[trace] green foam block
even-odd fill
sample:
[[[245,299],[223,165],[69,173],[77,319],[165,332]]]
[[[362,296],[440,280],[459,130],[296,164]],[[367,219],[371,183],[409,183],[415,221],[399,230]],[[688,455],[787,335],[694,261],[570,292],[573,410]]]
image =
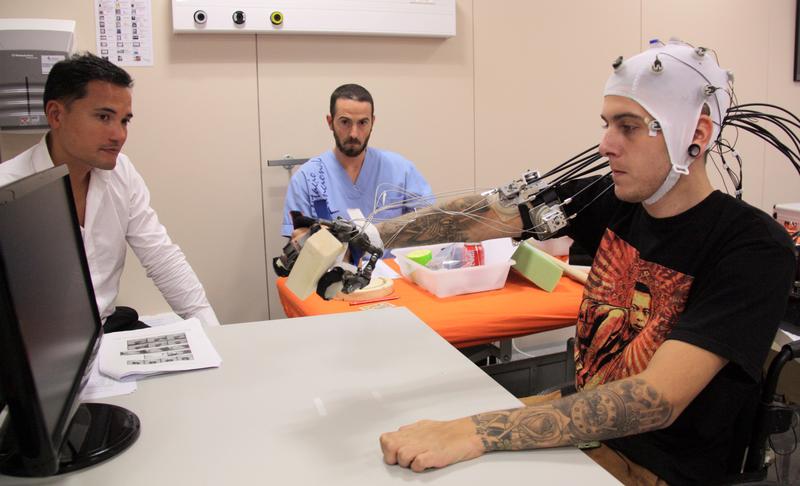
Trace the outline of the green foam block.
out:
[[[562,276],[563,270],[546,256],[541,254],[536,248],[523,241],[518,247],[512,258],[516,263],[512,267],[536,285],[545,291],[550,292],[555,288]]]

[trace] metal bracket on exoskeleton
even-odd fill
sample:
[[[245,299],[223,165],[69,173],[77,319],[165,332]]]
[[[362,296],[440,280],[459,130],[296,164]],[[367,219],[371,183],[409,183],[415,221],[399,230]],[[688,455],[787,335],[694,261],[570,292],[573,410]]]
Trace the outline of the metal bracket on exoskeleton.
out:
[[[304,244],[309,238],[322,229],[326,230],[339,242],[347,244],[350,250],[360,251],[363,255],[355,265],[345,264],[338,264],[324,272],[315,284],[317,294],[326,300],[331,300],[338,292],[351,293],[368,285],[377,261],[383,254],[383,248],[372,243],[368,235],[359,228],[355,223],[339,218],[332,221],[310,218],[293,211],[291,215],[295,229],[308,228],[308,233],[298,239],[292,239],[284,246],[282,255],[273,259],[273,268],[279,276],[288,276],[293,270],[298,259],[303,251]]]

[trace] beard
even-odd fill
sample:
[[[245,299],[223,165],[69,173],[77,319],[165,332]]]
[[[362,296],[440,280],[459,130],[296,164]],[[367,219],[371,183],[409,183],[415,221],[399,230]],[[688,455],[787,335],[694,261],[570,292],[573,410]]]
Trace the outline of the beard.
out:
[[[362,144],[358,139],[352,138],[346,139],[343,143],[334,130],[333,134],[336,146],[342,153],[349,157],[355,157],[361,154],[367,147],[371,135],[371,131],[367,136]],[[352,145],[353,141],[358,145]]]

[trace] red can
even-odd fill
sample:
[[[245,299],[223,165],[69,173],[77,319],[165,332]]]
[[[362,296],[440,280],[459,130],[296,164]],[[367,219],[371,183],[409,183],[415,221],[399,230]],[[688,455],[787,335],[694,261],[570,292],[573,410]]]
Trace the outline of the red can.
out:
[[[468,267],[484,265],[485,261],[484,249],[481,243],[464,243],[464,263],[463,267]]]

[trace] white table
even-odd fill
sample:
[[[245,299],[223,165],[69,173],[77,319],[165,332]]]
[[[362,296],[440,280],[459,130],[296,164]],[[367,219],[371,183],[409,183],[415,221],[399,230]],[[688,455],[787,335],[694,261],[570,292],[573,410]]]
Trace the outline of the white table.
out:
[[[159,376],[140,381],[138,390],[131,395],[103,400],[133,410],[142,420],[141,436],[131,448],[105,463],[80,472],[44,480],[21,480],[0,476],[1,484],[115,485],[371,485],[397,484],[470,485],[537,483],[551,485],[618,484],[613,477],[575,448],[486,454],[479,459],[420,474],[383,463],[378,438],[381,433],[422,418],[449,419],[488,410],[518,407],[520,402],[403,307],[368,311],[224,326],[206,330],[224,361],[220,368]]]

